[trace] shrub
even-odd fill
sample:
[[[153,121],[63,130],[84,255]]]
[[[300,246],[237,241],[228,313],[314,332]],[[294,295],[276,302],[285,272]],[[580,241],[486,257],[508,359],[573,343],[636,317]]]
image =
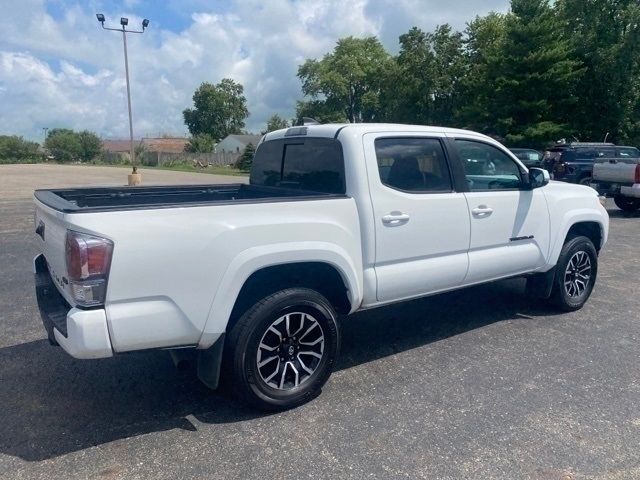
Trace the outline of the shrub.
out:
[[[19,136],[0,135],[0,163],[31,163],[43,160],[43,156],[40,152],[38,143],[26,140]]]
[[[242,171],[246,172],[250,171],[255,153],[255,148],[250,142],[245,148],[242,154],[236,163],[236,168]]]

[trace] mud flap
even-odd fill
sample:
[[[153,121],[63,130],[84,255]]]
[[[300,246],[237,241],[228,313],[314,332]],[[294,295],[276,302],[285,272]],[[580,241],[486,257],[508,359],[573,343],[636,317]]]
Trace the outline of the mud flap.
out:
[[[198,353],[197,366],[197,374],[199,379],[208,387],[215,390],[218,387],[224,347],[225,334],[223,333],[212,346],[205,350],[200,350]]]
[[[527,278],[526,291],[527,296],[543,299],[547,299],[550,298],[552,290],[556,271],[555,265],[553,268],[546,272],[534,274]]]

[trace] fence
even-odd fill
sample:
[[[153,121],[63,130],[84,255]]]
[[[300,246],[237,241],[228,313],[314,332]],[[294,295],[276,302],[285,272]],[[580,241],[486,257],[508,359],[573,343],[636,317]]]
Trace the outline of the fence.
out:
[[[212,166],[234,166],[241,155],[240,153],[227,152],[215,153],[195,153],[183,152],[177,153],[145,151],[137,155],[138,162],[142,165],[149,166],[171,166],[181,164],[187,164],[196,165],[201,167]],[[116,164],[126,164],[130,163],[130,155],[127,153],[104,152],[104,159],[105,163]]]

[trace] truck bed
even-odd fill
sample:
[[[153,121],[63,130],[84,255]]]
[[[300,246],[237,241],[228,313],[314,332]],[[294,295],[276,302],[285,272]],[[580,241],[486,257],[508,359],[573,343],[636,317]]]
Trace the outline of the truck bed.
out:
[[[338,197],[344,197],[345,195],[322,193],[304,190],[251,185],[240,184],[214,184],[179,186],[119,187],[99,187],[66,189],[36,190],[35,197],[46,206],[65,213],[77,213],[158,208],[168,208],[220,204],[270,202],[319,199]]]

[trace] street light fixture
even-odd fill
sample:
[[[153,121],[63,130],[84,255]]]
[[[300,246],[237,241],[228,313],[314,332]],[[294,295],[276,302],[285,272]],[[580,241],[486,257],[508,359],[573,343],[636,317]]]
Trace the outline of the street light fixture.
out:
[[[122,32],[124,51],[126,82],[127,92],[130,140],[130,153],[132,164],[134,167],[134,174],[136,169],[135,164],[135,154],[133,134],[131,99],[128,60],[126,33],[143,33],[149,24],[149,19],[144,19],[142,23],[142,31],[125,29],[129,21],[127,17],[121,17],[120,22],[121,28],[115,28],[105,27],[105,18],[104,14],[98,13],[96,17],[104,30],[106,30]]]

